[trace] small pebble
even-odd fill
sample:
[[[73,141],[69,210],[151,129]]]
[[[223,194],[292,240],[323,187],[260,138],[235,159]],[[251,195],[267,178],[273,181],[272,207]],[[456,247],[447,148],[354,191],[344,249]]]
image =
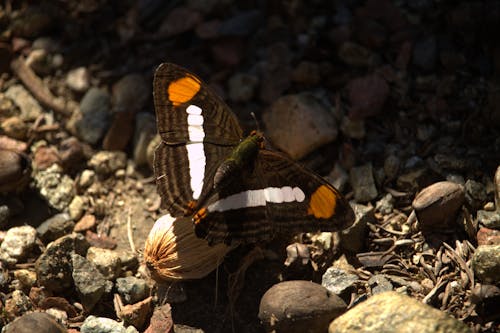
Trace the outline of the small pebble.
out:
[[[74,184],[73,180],[70,177],[63,173],[61,169],[58,165],[55,164],[45,170],[40,170],[34,174],[35,185],[41,196],[46,199],[50,206],[61,211],[67,207],[73,198],[75,193]]]
[[[472,267],[476,276],[482,283],[497,284],[500,282],[500,245],[482,245],[477,247],[472,259]]]
[[[325,272],[322,277],[322,285],[326,288],[332,293],[336,295],[344,295],[355,287],[355,285],[359,280],[358,276],[341,269],[333,267],[329,267]]]
[[[91,311],[99,301],[106,291],[110,291],[110,286],[104,277],[99,271],[94,264],[78,254],[72,253],[71,255],[72,275],[75,287],[80,297],[81,302],[86,311]]]
[[[67,72],[66,79],[66,85],[73,91],[81,93],[85,92],[89,89],[90,85],[90,73],[86,67],[79,67],[71,70]]]
[[[296,280],[298,281],[288,281],[279,283],[270,288],[263,296],[260,303],[259,312],[258,316],[264,326],[266,332],[287,332],[292,333],[297,332],[325,332],[328,326],[329,322],[345,311],[346,305],[342,299],[334,294],[330,293],[326,288],[318,284],[308,281]]]
[[[88,90],[80,102],[79,112],[74,113],[68,124],[69,129],[77,136],[89,144],[96,144],[104,135],[110,124],[111,119],[110,98],[109,94],[104,90],[92,87]]]
[[[85,232],[85,231],[93,229],[96,225],[96,220],[95,216],[91,214],[86,214],[88,215],[85,215],[75,224],[73,232]]]
[[[490,229],[485,227],[481,227],[477,233],[477,239],[478,245],[500,245],[500,230]]]
[[[19,290],[14,290],[10,296],[10,297],[6,299],[4,308],[2,311],[4,316],[11,320],[22,315],[27,312],[33,309],[33,305],[30,299],[23,291]]]
[[[477,213],[477,219],[480,224],[488,228],[495,229],[500,229],[500,211],[494,211],[478,210]]]
[[[72,220],[79,220],[83,215],[85,209],[87,205],[87,201],[85,197],[78,195],[76,196],[75,196],[71,202],[68,207],[69,215]]]
[[[350,179],[352,187],[353,187],[355,200],[358,202],[366,202],[372,200],[376,198],[378,194],[373,175],[373,171],[371,163],[369,163],[362,166],[352,168],[350,172]]]
[[[96,317],[90,314],[85,320],[82,325],[80,329],[80,333],[138,333],[137,329],[132,326],[125,328],[123,324],[108,318],[102,317]]]
[[[340,244],[342,248],[348,251],[355,253],[360,252],[364,250],[367,234],[367,227],[368,223],[375,223],[375,211],[373,207],[354,203],[350,205],[353,209],[356,217],[355,221],[351,227],[340,232]]]
[[[431,231],[447,229],[455,224],[455,219],[458,212],[464,201],[464,190],[461,185],[446,181],[435,183],[423,189],[415,198],[412,204],[418,219],[421,230]]]
[[[468,204],[475,209],[482,208],[484,204],[487,200],[487,195],[485,186],[483,184],[473,180],[467,180],[465,184],[465,199]]]
[[[83,170],[80,176],[78,183],[79,187],[84,188],[84,189],[90,187],[94,182],[96,178],[96,174],[93,170],[85,169],[87,170]]]
[[[3,241],[0,246],[0,258],[12,264],[18,263],[29,255],[36,244],[36,229],[30,226],[22,226],[10,228],[7,232]]]
[[[307,93],[302,93],[295,95],[288,95],[280,98],[272,104],[269,110],[263,116],[263,120],[266,127],[269,139],[279,148],[295,159],[299,159],[323,145],[335,140],[337,136],[337,128],[335,119],[332,112],[326,107],[314,95]],[[281,126],[285,120],[288,126]],[[295,133],[301,133],[300,137]]]
[[[6,326],[2,332],[7,333],[31,333],[35,332],[40,333],[67,333],[67,330],[60,324],[56,321],[54,317],[49,314],[41,312],[31,312],[23,315],[15,320],[11,323]]]
[[[147,284],[146,281],[132,276],[128,277],[116,279],[116,287],[118,292],[125,302],[127,304],[131,304],[136,303],[144,299],[149,295],[150,289]]]
[[[37,228],[37,233],[44,243],[48,243],[67,234],[71,233],[75,225],[75,224],[67,213],[61,213],[55,215],[41,223]]]
[[[237,73],[231,77],[228,82],[229,93],[229,97],[232,101],[237,102],[247,102],[251,100],[254,95],[256,87],[258,83],[258,78],[253,75],[245,73]]]
[[[156,122],[154,117],[151,113],[141,112],[136,115],[135,122],[135,131],[133,141],[134,148],[133,149],[134,162],[138,166],[144,165],[148,163],[148,146],[153,140],[157,133],[156,126]]]
[[[84,236],[80,234],[73,233],[62,237],[53,242],[40,256],[35,263],[35,267],[38,279],[38,284],[49,290],[57,293],[62,292],[73,285],[71,258],[71,253],[77,253],[81,255],[85,255],[89,246]]]
[[[100,151],[93,156],[88,163],[89,167],[93,168],[97,174],[104,175],[109,175],[115,172],[119,169],[125,169],[127,165],[127,158],[125,152],[115,151]]]
[[[385,332],[389,333],[408,332],[434,333],[439,332],[471,333],[471,330],[463,323],[444,312],[425,304],[411,297],[392,291],[377,294],[358,304],[332,322],[328,329],[328,333],[369,332]],[[407,320],[401,320],[401,318],[407,318]]]
[[[120,275],[122,266],[121,265],[121,261],[119,255],[114,251],[108,249],[104,249],[95,247],[90,247],[87,252],[86,258],[96,266],[96,267],[107,280],[114,280]]]
[[[18,106],[21,111],[20,117],[23,121],[28,122],[33,121],[42,115],[42,109],[40,105],[36,99],[21,85],[11,85],[7,90],[4,95],[9,98]]]

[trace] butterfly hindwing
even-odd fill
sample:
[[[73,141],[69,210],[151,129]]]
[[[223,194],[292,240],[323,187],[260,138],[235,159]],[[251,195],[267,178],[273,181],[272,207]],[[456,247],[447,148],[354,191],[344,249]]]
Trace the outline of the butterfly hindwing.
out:
[[[158,187],[162,200],[162,207],[168,208],[172,216],[188,215],[199,200],[211,190],[211,181],[218,164],[229,154],[242,138],[242,131],[235,116],[224,102],[198,77],[179,66],[170,63],[166,63],[159,66],[155,73],[153,87],[157,125],[162,141],[155,153],[155,160],[154,164]]]
[[[222,190],[210,199],[200,215],[195,216],[195,228],[198,236],[205,237],[210,243],[229,242],[254,242],[271,238],[276,232],[282,232],[335,231],[343,229],[352,224],[354,218],[352,209],[348,203],[338,191],[324,179],[299,165],[282,154],[263,149],[259,153],[254,163],[246,168],[239,178],[235,180],[232,185]]]

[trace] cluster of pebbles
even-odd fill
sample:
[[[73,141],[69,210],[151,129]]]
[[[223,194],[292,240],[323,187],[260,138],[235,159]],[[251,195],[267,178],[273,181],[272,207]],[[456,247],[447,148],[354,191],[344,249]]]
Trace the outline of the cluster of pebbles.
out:
[[[0,6],[0,170],[0,325],[5,333],[41,332],[210,332],[215,331],[322,332],[495,332],[500,330],[500,152],[500,54],[495,33],[500,27],[500,1],[362,1],[340,0],[329,3],[300,1],[255,5],[227,0],[205,1],[188,0],[174,5],[161,1],[134,1],[112,8],[108,1],[82,3],[75,1],[37,4],[23,1]],[[193,236],[188,218],[182,226],[184,238],[171,236],[172,223],[152,225],[162,216],[151,165],[158,139],[152,107],[151,81],[154,68],[163,61],[177,62],[202,76],[231,106],[246,128],[256,128],[253,111],[270,144],[326,177],[348,197],[357,216],[353,226],[341,232],[308,234],[260,245],[261,249],[210,247]],[[151,276],[141,253],[155,253],[162,261],[165,275]],[[205,255],[178,257],[179,250],[195,250]],[[226,257],[217,273],[212,272]]]

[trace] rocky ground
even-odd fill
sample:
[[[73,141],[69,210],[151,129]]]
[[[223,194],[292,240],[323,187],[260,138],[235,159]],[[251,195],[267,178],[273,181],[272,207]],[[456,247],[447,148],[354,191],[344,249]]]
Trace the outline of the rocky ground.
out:
[[[455,332],[497,332],[500,328],[500,144],[500,49],[497,34],[500,28],[500,1],[393,1],[385,0],[287,1],[173,1],[147,0],[31,1],[5,1],[0,7],[0,325],[12,332],[76,332],[260,332],[274,329],[289,332],[395,332],[410,331],[437,332],[433,327]],[[271,242],[238,248],[230,252],[218,270],[199,280],[157,285],[149,276],[142,260],[143,245],[155,220],[162,215],[151,165],[157,139],[152,100],[152,76],[157,65],[169,61],[186,67],[206,80],[230,105],[246,129],[261,127],[271,145],[326,177],[350,199],[357,216],[354,226],[343,232],[278,236]]]

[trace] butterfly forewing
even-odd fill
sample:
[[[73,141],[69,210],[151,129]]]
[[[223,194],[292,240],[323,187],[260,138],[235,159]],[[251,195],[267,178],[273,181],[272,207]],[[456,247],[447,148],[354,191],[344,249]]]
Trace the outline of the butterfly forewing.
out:
[[[176,65],[167,63],[159,66],[155,73],[153,87],[157,125],[162,141],[155,153],[155,172],[157,179],[158,191],[162,199],[162,207],[166,207],[173,216],[189,215],[196,206],[198,201],[210,192],[212,185],[213,174],[218,166],[241,140],[242,132],[236,118],[223,101],[215,94],[197,76]]]

